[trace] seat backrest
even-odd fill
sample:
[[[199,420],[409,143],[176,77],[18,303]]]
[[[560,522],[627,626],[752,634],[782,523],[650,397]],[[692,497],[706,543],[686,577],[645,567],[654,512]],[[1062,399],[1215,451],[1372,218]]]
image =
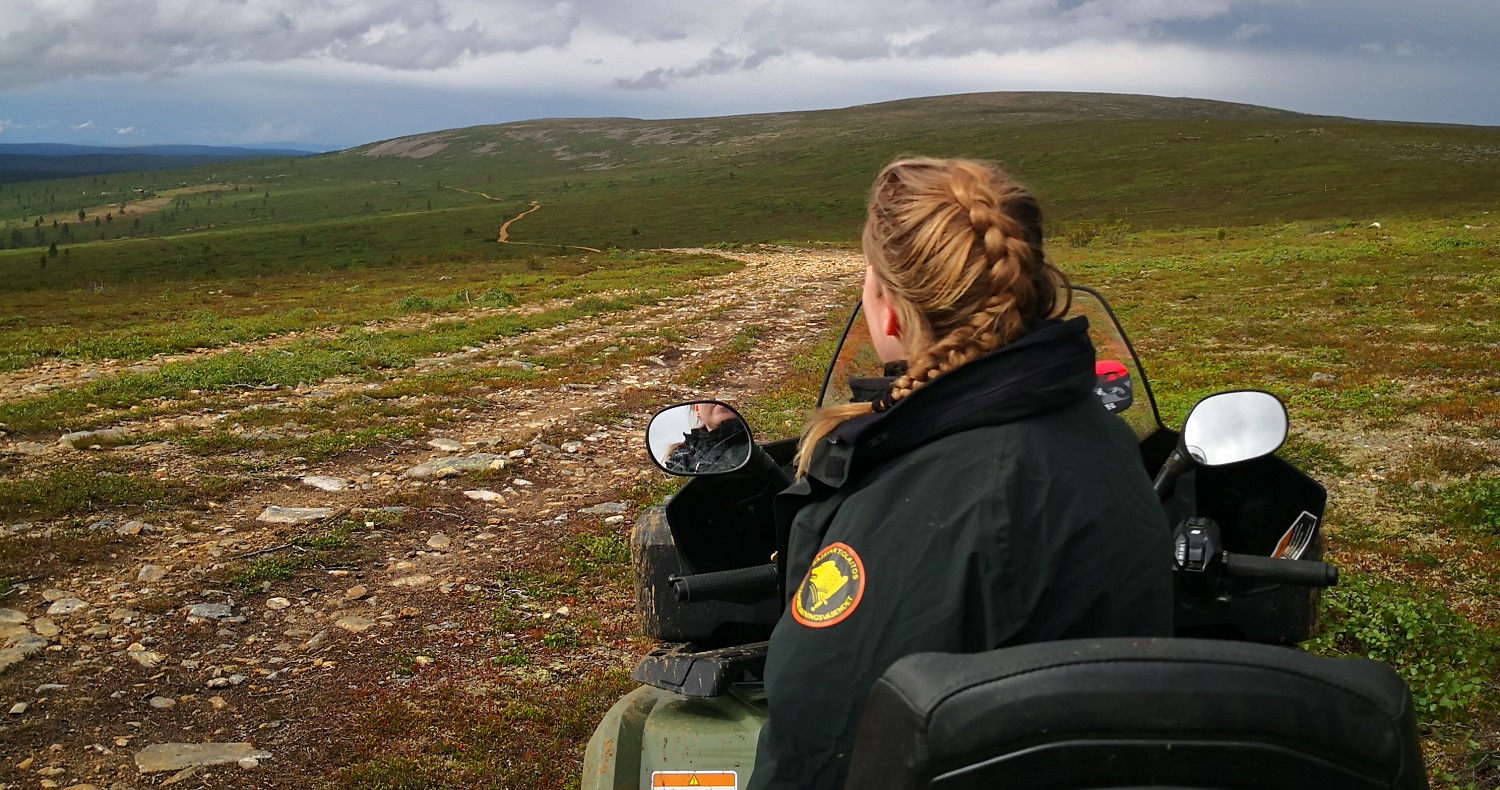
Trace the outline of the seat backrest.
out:
[[[1389,666],[1365,659],[1316,657],[1295,649],[1237,642],[1181,639],[1103,639],[1050,642],[966,655],[930,653],[909,656],[892,665],[872,689],[857,733],[847,788],[901,790],[1132,788],[1140,787],[1424,790],[1428,787],[1409,690]]]

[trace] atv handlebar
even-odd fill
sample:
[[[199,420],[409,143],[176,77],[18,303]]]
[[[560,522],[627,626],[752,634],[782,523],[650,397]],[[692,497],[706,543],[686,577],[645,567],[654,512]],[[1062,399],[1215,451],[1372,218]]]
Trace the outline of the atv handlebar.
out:
[[[1224,575],[1238,578],[1263,580],[1271,583],[1297,585],[1321,588],[1335,586],[1338,581],[1338,570],[1335,566],[1319,561],[1285,559],[1224,552]]]
[[[682,576],[674,575],[668,578],[679,602],[686,603],[717,600],[751,603],[773,597],[777,594],[778,572],[775,563],[754,567]]]

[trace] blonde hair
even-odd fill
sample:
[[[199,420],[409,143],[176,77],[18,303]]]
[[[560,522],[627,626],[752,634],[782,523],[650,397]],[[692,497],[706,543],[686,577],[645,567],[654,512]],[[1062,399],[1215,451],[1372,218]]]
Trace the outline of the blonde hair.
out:
[[[858,403],[823,408],[814,413],[799,442],[798,475],[806,475],[813,448],[842,422],[902,399],[939,376],[1022,336],[1034,321],[1064,315],[1072,303],[1066,277],[1043,257],[1040,207],[1034,197],[990,163],[955,159],[908,158],[892,162],[881,171],[872,189],[862,239],[864,255],[901,326],[903,343],[909,355],[907,373],[894,382],[889,394],[880,404]]]

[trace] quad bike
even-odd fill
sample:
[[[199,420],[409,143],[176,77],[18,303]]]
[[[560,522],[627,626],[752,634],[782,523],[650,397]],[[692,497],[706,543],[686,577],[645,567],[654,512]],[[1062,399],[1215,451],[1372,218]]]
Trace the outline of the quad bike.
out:
[[[1316,632],[1321,589],[1337,582],[1337,569],[1322,562],[1325,489],[1274,453],[1287,435],[1287,412],[1273,395],[1251,391],[1220,393],[1198,402],[1180,434],[1163,426],[1140,362],[1103,297],[1090,289],[1074,287],[1074,313],[1087,315],[1098,358],[1096,393],[1106,408],[1130,424],[1171,525],[1176,596],[1175,638],[1067,640],[961,655],[931,653],[908,656],[890,667],[870,692],[852,752],[848,788],[1339,788],[1427,788],[1408,688],[1389,667],[1369,660],[1315,657],[1294,648]],[[787,548],[771,514],[772,497],[788,484],[793,440],[756,444],[737,413],[725,404],[703,401],[664,408],[647,429],[648,452],[663,470],[692,478],[662,507],[647,510],[635,525],[630,544],[642,630],[662,643],[638,664],[631,677],[641,685],[609,710],[586,747],[582,790],[681,787],[743,788],[750,777],[759,730],[767,715],[762,676],[769,634],[785,607],[789,581],[774,559]],[[885,381],[856,306],[824,382],[818,405],[866,397]]]

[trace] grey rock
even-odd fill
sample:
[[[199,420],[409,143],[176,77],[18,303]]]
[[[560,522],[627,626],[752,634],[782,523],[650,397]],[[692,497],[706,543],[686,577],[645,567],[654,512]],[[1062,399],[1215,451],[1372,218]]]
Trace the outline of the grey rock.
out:
[[[120,442],[128,439],[128,434],[125,430],[117,428],[112,428],[93,431],[82,431],[67,433],[60,437],[59,444],[76,449],[81,446],[85,447],[106,442]]]
[[[425,574],[417,574],[397,578],[391,582],[391,586],[400,587],[419,587],[424,586],[433,581],[435,577]]]
[[[71,597],[66,597],[55,600],[47,610],[47,616],[66,616],[90,607],[89,603],[80,599]]]
[[[347,616],[336,620],[335,625],[345,630],[355,633],[359,633],[369,629],[375,625],[375,621],[369,618],[361,616]]]
[[[611,515],[624,513],[628,508],[627,503],[617,502],[605,502],[580,510],[579,513],[593,515]]]
[[[36,692],[39,696],[47,692],[61,690],[68,688],[68,684],[48,683],[44,683],[37,687]]]
[[[338,478],[323,476],[306,476],[300,479],[302,484],[327,492],[337,492],[345,490],[349,485],[348,481]]]
[[[9,648],[5,649],[0,649],[0,674],[2,674],[12,666],[21,662],[26,658],[26,654],[19,649],[15,648]]]
[[[159,696],[152,696],[147,702],[152,708],[165,710],[175,707],[177,703],[175,699],[169,697]]]
[[[32,633],[25,633],[11,637],[4,642],[5,648],[19,651],[23,657],[32,655],[46,649],[50,643],[47,638]]]
[[[576,441],[571,441],[562,443],[560,449],[567,453],[573,454],[582,451],[584,446],[582,442]]]
[[[198,744],[176,743],[150,745],[135,755],[135,761],[141,774],[180,770],[188,767],[235,763],[245,759],[267,759],[271,757],[270,753],[256,748],[249,743],[204,743]]]
[[[16,443],[15,450],[19,453],[25,455],[39,455],[45,453],[48,449],[47,445],[35,442],[24,441]]]
[[[0,642],[7,641],[31,632],[24,623],[0,623]]]
[[[166,574],[166,568],[152,564],[146,564],[140,569],[137,575],[137,580],[141,582],[152,583],[162,580]]]
[[[160,665],[165,657],[158,653],[144,650],[131,650],[127,652],[128,657],[141,666],[149,669],[154,668]]]
[[[436,479],[473,472],[504,468],[504,459],[499,455],[488,453],[475,453],[467,456],[455,456],[433,459],[410,468],[402,474],[403,478],[422,480]]]
[[[146,523],[132,520],[114,529],[119,535],[131,536],[139,534],[143,531],[150,531],[156,529],[153,525]]]
[[[215,689],[228,688],[231,684],[230,679],[225,677],[211,678],[205,684],[207,688]]]
[[[331,517],[335,512],[333,508],[285,508],[273,505],[266,508],[264,512],[257,517],[256,521],[275,524],[304,524],[313,523]]]
[[[486,489],[475,489],[463,491],[464,496],[475,501],[488,502],[500,502],[504,500],[502,495],[494,491]]]
[[[24,613],[16,610],[5,608],[0,608],[0,624],[9,623],[23,623],[27,622],[28,618]]]
[[[1310,381],[1314,383],[1329,382],[1337,381],[1337,376],[1320,372],[1316,372],[1311,376]]]
[[[227,604],[207,603],[198,603],[185,608],[188,619],[207,620],[219,620],[231,617],[233,613],[233,607]]]
[[[291,607],[291,602],[286,597],[271,597],[266,602],[266,607],[271,610],[283,610]]]
[[[53,602],[63,598],[72,597],[72,594],[66,591],[52,588],[43,591],[43,597],[45,601]]]
[[[452,540],[448,536],[440,534],[434,534],[425,543],[429,548],[440,551],[445,551],[451,546]]]
[[[459,442],[449,438],[440,437],[429,440],[426,444],[432,448],[444,452],[461,452],[464,446]]]

